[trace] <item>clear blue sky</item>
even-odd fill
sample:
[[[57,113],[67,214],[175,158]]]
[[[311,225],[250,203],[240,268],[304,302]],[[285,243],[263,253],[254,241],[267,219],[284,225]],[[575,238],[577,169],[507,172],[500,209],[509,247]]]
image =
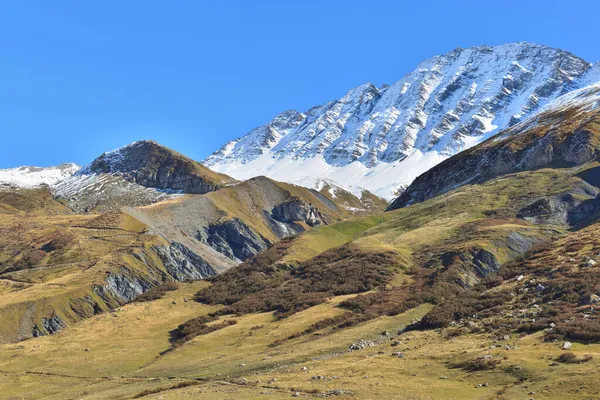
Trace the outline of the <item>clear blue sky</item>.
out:
[[[366,82],[392,83],[427,58],[462,46],[527,41],[563,48],[591,62],[600,61],[598,37],[599,2],[595,1],[415,1],[214,1],[88,0],[82,1],[4,1],[0,6],[0,133],[0,168],[22,165],[51,165],[69,161],[84,164],[103,152],[140,139],[153,139],[196,159],[202,159],[230,139],[239,137],[254,127],[266,123],[279,112],[292,108],[304,111],[310,107],[343,96],[348,89]]]

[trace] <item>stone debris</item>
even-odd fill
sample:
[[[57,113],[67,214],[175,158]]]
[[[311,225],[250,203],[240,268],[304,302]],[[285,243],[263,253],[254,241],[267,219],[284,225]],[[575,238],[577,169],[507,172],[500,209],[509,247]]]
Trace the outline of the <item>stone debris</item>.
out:
[[[591,294],[589,297],[588,302],[588,304],[595,304],[600,303],[600,296],[599,296],[595,294]]]
[[[541,284],[538,284],[535,289],[535,291],[539,293],[540,292],[542,292],[547,288]]]
[[[357,342],[350,345],[348,349],[348,351],[355,351],[364,349],[370,347],[374,347],[375,343],[371,341],[362,340],[362,339]]]
[[[593,267],[597,265],[597,262],[596,261],[592,259],[588,259],[586,263],[586,266],[589,267]]]

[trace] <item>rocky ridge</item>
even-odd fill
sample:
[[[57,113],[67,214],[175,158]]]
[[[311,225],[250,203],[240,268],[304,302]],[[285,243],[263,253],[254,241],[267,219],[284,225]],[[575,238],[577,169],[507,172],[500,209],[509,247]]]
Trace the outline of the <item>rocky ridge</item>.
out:
[[[564,96],[551,103],[538,114],[528,120],[516,125],[481,144],[457,155],[445,161],[418,177],[388,208],[392,210],[429,199],[462,185],[480,183],[492,178],[514,172],[551,167],[573,167],[587,163],[596,159],[600,153],[600,85],[592,85]],[[586,175],[588,179],[593,179],[593,173],[588,171]]]
[[[388,198],[402,185],[407,185],[418,175],[443,160],[488,138],[499,131],[519,123],[559,96],[594,82],[599,78],[598,67],[564,51],[534,44],[521,42],[493,47],[482,46],[465,49],[458,48],[446,54],[429,59],[391,86],[366,84],[351,90],[343,98],[313,108],[303,113],[292,110],[285,111],[268,124],[254,129],[242,138],[230,142],[203,161],[207,166],[240,179],[263,174],[282,181],[289,181],[305,177],[328,178],[347,188],[361,186]]]

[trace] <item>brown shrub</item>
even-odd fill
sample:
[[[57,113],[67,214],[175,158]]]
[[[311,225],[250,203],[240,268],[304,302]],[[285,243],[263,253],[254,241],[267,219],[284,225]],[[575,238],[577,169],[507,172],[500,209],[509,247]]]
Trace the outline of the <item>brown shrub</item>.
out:
[[[565,352],[560,355],[560,356],[556,358],[556,361],[563,363],[577,364],[586,362],[592,359],[593,357],[594,356],[588,355],[583,356],[585,357],[579,358],[573,353],[571,352]]]
[[[501,362],[500,360],[492,359],[480,359],[476,359],[468,360],[451,364],[449,368],[459,368],[464,370],[468,372],[482,371],[495,369]]]
[[[171,336],[171,342],[176,346],[184,343],[198,336],[207,334],[232,325],[236,324],[237,322],[233,320],[228,320],[210,325],[208,323],[216,320],[218,318],[213,315],[205,315],[186,321],[185,323],[181,324],[174,330],[170,332]]]
[[[173,291],[178,289],[178,284],[175,282],[166,282],[158,286],[154,287],[137,297],[134,301],[139,302],[143,302],[150,301],[162,298],[168,291]]]
[[[50,252],[58,250],[62,250],[66,248],[73,241],[73,237],[69,233],[63,232],[55,232],[52,236],[48,242],[42,246],[42,250],[46,252]]]
[[[224,304],[229,306],[219,312],[220,315],[275,311],[277,318],[283,318],[323,302],[330,296],[365,292],[380,287],[384,287],[400,268],[393,253],[385,252],[366,252],[347,245],[327,252],[294,267],[268,264],[264,262],[264,257],[256,257],[250,261],[239,266],[212,280],[213,285],[198,292],[195,298],[201,302],[211,304]],[[276,258],[270,255],[269,260]]]
[[[21,263],[27,268],[33,267],[39,264],[43,260],[46,255],[44,251],[39,249],[27,249],[23,254],[21,259]]]
[[[600,341],[600,320],[595,320],[580,319],[566,323],[559,323],[554,330],[556,335],[561,335],[565,338],[575,341],[586,342],[596,342]]]

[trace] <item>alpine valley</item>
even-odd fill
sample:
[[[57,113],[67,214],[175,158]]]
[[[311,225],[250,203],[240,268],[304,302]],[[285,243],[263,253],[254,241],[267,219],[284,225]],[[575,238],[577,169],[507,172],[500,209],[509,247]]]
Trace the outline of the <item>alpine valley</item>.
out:
[[[591,64],[568,52],[527,43],[456,50],[426,61],[391,86],[361,85],[340,99],[302,112],[288,110],[199,162],[148,139],[100,155],[86,166],[22,167],[0,170],[0,399],[276,399],[289,397],[351,399],[429,399],[598,398],[600,383],[592,376],[600,367],[600,109],[600,64]]]

